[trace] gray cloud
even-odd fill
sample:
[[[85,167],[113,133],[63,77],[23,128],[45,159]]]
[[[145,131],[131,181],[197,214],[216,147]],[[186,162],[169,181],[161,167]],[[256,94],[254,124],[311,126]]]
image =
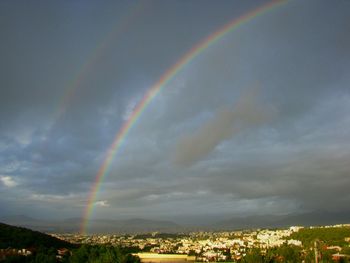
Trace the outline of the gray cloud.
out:
[[[247,22],[224,36],[184,66],[149,104],[128,133],[111,164],[109,173],[104,177],[97,200],[103,202],[96,209],[96,217],[157,217],[177,213],[199,215],[210,213],[244,214],[283,213],[314,209],[339,210],[350,200],[346,190],[350,184],[347,174],[348,169],[350,124],[349,73],[350,64],[349,33],[350,4],[346,1],[302,1],[295,0]],[[0,184],[0,214],[15,214],[19,211],[31,216],[80,216],[99,168],[134,101],[139,100],[152,85],[190,48],[234,18],[256,8],[258,4],[251,1],[222,1],[217,5],[205,0],[200,6],[194,1],[153,2],[143,3],[136,16],[130,16],[122,33],[102,44],[106,36],[119,26],[119,22],[138,2],[91,2],[82,4],[77,2],[39,2],[20,5],[14,1],[0,1],[1,56],[0,105],[0,175],[4,178]],[[255,84],[259,87],[258,92],[245,90]],[[71,87],[73,96],[65,97]],[[78,86],[71,85],[78,78]],[[57,110],[64,113],[57,118]],[[93,57],[93,63],[86,68]]]
[[[174,161],[174,163],[179,165],[188,166],[193,164],[206,156],[215,149],[215,147],[223,141],[248,128],[265,122],[272,117],[272,112],[271,108],[261,105],[257,98],[257,92],[255,89],[254,91],[250,91],[240,97],[233,108],[226,107],[215,112],[213,117],[209,121],[205,123],[193,134],[182,137],[176,146]]]

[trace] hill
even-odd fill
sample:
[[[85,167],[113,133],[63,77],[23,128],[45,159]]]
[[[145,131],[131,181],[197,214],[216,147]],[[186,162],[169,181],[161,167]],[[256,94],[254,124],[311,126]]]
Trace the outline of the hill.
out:
[[[211,216],[206,215],[190,218],[186,221],[186,216],[180,216],[171,220],[175,221],[142,219],[140,218],[131,218],[127,220],[115,219],[94,219],[89,221],[88,228],[88,233],[93,234],[128,234],[156,232],[173,233],[204,230],[209,231],[246,229],[257,228],[264,228],[287,227],[293,225],[301,225],[305,226],[318,225],[330,225],[350,222],[350,211],[346,210],[341,212],[315,211],[282,215],[267,215],[245,216],[231,216],[227,214]],[[52,233],[75,233],[79,232],[81,224],[81,218],[71,218],[63,220],[52,220],[38,219],[22,215],[1,217],[0,221],[7,224],[19,226],[43,232]],[[182,225],[181,223],[181,217],[188,223]]]
[[[0,249],[10,248],[26,248],[33,247],[37,248],[39,247],[50,248],[54,248],[58,249],[63,247],[68,248],[74,247],[74,245],[68,242],[58,239],[46,234],[28,229],[26,228],[9,225],[0,222]]]
[[[181,226],[173,222],[168,221],[141,219],[134,218],[126,220],[100,219],[91,220],[89,223],[89,233],[100,233],[98,234],[107,233],[109,234],[114,233],[142,233],[158,231],[161,232],[177,232],[182,230]],[[21,215],[17,215],[15,216],[9,216],[0,218],[0,221],[9,224],[28,228],[40,231],[56,233],[70,233],[79,232],[81,224],[81,218],[71,218],[59,221],[41,220]]]
[[[317,211],[312,211],[312,212],[296,214],[283,215],[279,216],[271,215],[249,216],[245,217],[233,217],[230,219],[224,221],[220,221],[215,224],[211,225],[209,228],[217,230],[248,229],[251,228],[266,228],[285,227],[295,225],[311,226],[322,225],[329,225],[345,223],[350,223],[350,211],[337,212]]]

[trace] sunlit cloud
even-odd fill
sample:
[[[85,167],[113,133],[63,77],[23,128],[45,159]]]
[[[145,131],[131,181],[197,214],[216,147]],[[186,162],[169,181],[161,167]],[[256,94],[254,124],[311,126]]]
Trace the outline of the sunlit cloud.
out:
[[[110,205],[107,200],[99,200],[101,201],[97,201],[93,204],[95,204],[95,206],[100,207],[110,207]]]
[[[18,181],[17,183],[13,178],[14,177],[8,176],[0,176],[0,180],[3,185],[10,188],[14,187],[18,185]]]

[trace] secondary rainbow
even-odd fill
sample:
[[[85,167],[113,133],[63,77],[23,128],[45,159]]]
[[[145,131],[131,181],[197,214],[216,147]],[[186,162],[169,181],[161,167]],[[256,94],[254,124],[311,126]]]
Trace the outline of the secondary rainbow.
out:
[[[64,114],[71,104],[76,95],[78,91],[79,87],[83,86],[83,82],[87,77],[94,69],[93,67],[98,64],[99,60],[105,52],[109,47],[111,43],[119,43],[118,38],[122,38],[123,35],[128,29],[137,19],[142,11],[146,8],[146,1],[138,1],[135,3],[130,5],[126,11],[117,21],[110,32],[103,38],[93,50],[92,54],[88,58],[82,66],[81,64],[79,71],[74,74],[74,78],[69,82],[64,91],[63,95],[58,102],[56,108],[54,112],[53,120],[58,121]]]
[[[82,234],[86,233],[88,222],[93,210],[96,198],[103,178],[108,174],[110,166],[114,158],[121,146],[131,128],[135,125],[140,116],[152,100],[175,75],[196,57],[210,46],[217,42],[221,38],[241,25],[287,2],[282,0],[276,0],[267,3],[231,21],[210,35],[193,47],[186,53],[171,67],[163,74],[153,86],[149,89],[135,108],[131,116],[123,125],[117,133],[105,156],[105,158],[99,169],[88,197],[87,204],[83,214],[82,222],[80,230]]]

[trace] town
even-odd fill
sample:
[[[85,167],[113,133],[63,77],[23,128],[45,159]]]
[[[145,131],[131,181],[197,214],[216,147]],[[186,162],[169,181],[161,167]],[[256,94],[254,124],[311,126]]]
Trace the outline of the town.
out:
[[[143,253],[166,254],[188,255],[187,261],[199,261],[203,262],[216,261],[236,261],[245,257],[250,250],[258,248],[263,254],[270,249],[280,247],[284,245],[290,247],[296,247],[302,251],[314,254],[316,258],[321,258],[322,249],[331,254],[333,260],[337,260],[341,258],[350,258],[347,254],[342,253],[343,248],[349,250],[350,242],[350,235],[348,235],[350,224],[342,224],[319,227],[313,227],[305,228],[301,226],[293,226],[283,229],[263,229],[217,232],[198,232],[171,234],[167,234],[156,232],[148,234],[120,235],[91,235],[69,234],[51,234],[55,237],[72,243],[94,245],[107,245],[118,246],[128,248],[142,259]],[[344,246],[334,245],[339,243],[326,242],[316,239],[311,244],[294,238],[299,231],[312,230],[318,231],[327,230],[339,230],[344,228],[347,232],[341,241]]]

